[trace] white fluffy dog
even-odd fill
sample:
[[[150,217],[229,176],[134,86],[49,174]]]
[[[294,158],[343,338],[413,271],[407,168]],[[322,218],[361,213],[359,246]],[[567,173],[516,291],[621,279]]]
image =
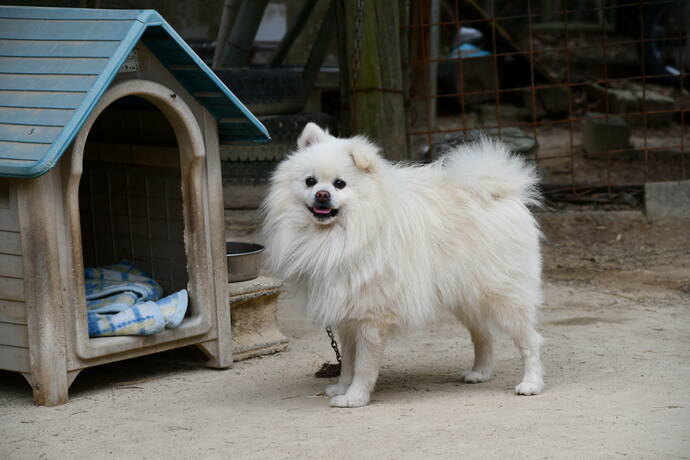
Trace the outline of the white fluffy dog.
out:
[[[367,405],[376,382],[387,336],[396,331],[418,328],[444,309],[451,310],[470,331],[475,350],[474,367],[461,373],[461,379],[472,384],[490,379],[494,366],[493,339],[495,327],[511,335],[524,360],[524,375],[514,391],[521,395],[539,394],[544,387],[540,350],[542,338],[535,329],[537,311],[542,300],[540,281],[541,267],[538,226],[526,205],[538,203],[535,171],[518,157],[512,156],[501,144],[487,140],[455,150],[429,166],[394,165],[379,156],[377,147],[363,137],[335,138],[310,122],[298,139],[298,149],[276,168],[263,208],[267,268],[293,282],[303,291],[306,310],[317,324],[335,326],[342,344],[342,371],[337,383],[326,388],[332,407],[355,407]]]

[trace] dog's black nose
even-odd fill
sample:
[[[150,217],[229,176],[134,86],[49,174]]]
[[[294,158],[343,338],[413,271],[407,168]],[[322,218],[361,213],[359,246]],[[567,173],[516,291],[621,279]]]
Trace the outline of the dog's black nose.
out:
[[[330,198],[330,194],[328,191],[324,190],[319,190],[321,191],[316,192],[315,197],[316,201],[323,203],[329,202]]]

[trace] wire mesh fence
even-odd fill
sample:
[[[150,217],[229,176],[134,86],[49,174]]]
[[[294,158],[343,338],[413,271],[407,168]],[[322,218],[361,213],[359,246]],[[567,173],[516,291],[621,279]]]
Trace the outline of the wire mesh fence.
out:
[[[686,141],[687,131],[686,120],[690,99],[688,89],[690,2],[679,0],[528,0],[519,2],[492,0],[415,0],[410,3],[409,23],[403,32],[410,45],[405,64],[409,78],[408,98],[411,145],[416,156],[433,159],[450,146],[476,137],[480,131],[500,138],[516,151],[537,162],[541,170],[546,196],[563,201],[615,203],[628,206],[636,203],[645,182],[689,179],[690,171]]]

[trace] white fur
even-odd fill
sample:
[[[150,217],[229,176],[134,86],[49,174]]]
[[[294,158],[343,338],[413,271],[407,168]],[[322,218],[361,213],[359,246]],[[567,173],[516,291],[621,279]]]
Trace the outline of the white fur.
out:
[[[470,331],[475,348],[475,366],[461,375],[464,381],[473,383],[487,380],[493,372],[493,335],[495,327],[510,334],[525,361],[523,380],[515,389],[518,394],[539,394],[544,386],[540,356],[541,336],[535,331],[536,315],[542,299],[540,283],[541,267],[538,226],[526,205],[538,203],[535,170],[521,159],[510,154],[502,144],[487,140],[453,151],[433,164],[422,166],[395,165],[378,156],[378,149],[364,138],[338,139],[309,123],[298,141],[299,148],[276,168],[263,209],[267,268],[293,282],[303,291],[306,311],[316,324],[336,326],[343,347],[343,369],[338,383],[327,388],[333,406],[354,407],[367,404],[377,378],[386,336],[397,331],[418,328],[445,309],[452,311]],[[318,222],[307,208],[318,190],[328,191],[339,214],[325,222]],[[304,179],[311,176],[319,180],[315,187],[307,187]],[[342,190],[332,186],[336,178],[348,183]]]

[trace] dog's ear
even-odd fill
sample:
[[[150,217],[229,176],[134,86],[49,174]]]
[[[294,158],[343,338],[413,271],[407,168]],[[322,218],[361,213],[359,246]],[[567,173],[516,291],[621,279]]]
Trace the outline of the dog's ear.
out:
[[[350,142],[349,153],[356,167],[362,171],[371,173],[376,171],[382,161],[378,153],[379,152],[379,148],[364,137],[357,136],[349,140]]]
[[[319,143],[324,141],[331,137],[328,131],[322,130],[319,126],[312,122],[309,122],[304,128],[302,132],[297,141],[297,145],[299,150],[301,150],[311,145]]]

